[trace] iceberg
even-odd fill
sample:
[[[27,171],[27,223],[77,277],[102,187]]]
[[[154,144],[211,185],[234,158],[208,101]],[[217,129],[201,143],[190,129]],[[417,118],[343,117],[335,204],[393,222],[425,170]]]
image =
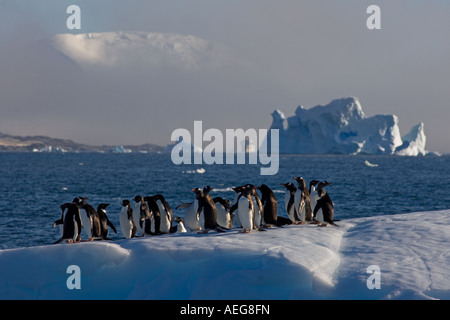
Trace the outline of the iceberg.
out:
[[[324,106],[319,105],[309,109],[300,105],[293,116],[286,118],[282,111],[277,109],[272,114],[273,119],[270,129],[278,129],[280,140],[280,153],[303,154],[364,154],[391,155],[395,154],[404,155],[421,155],[426,154],[425,147],[426,140],[422,124],[413,128],[410,133],[402,138],[398,124],[400,119],[395,115],[376,115],[368,118],[364,113],[359,99],[355,97],[336,99]]]
[[[421,155],[426,155],[428,152],[425,150],[426,138],[424,131],[424,123],[420,123],[413,127],[408,134],[403,137],[403,144],[397,148],[395,154],[398,155],[414,156]]]

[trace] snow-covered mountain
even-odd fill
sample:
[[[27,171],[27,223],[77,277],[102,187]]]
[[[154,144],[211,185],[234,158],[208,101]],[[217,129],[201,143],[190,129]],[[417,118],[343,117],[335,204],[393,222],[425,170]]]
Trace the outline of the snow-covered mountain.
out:
[[[423,123],[414,127],[411,132],[402,138],[398,125],[399,121],[397,115],[376,115],[368,118],[364,113],[360,102],[356,96],[334,100],[326,106],[316,106],[310,109],[299,106],[296,110],[294,115],[288,118],[280,110],[276,110],[272,113],[273,121],[270,129],[279,129],[280,145],[280,153],[307,154],[385,154],[391,155],[393,154],[414,156],[426,154],[425,147],[426,140]]]

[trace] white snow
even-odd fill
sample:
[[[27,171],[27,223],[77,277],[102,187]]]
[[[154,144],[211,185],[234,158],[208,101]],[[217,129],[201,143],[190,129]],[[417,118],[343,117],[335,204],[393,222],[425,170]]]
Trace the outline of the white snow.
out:
[[[398,155],[413,156],[422,155],[426,155],[428,152],[425,150],[426,138],[424,131],[424,123],[420,123],[413,127],[408,134],[402,137],[403,141],[403,145],[399,146],[396,150],[395,154]]]
[[[402,138],[398,124],[400,119],[395,115],[376,115],[368,118],[364,113],[359,99],[355,97],[349,97],[334,100],[325,106],[316,106],[310,109],[300,106],[295,110],[295,115],[288,118],[279,110],[275,110],[272,114],[273,119],[270,129],[279,129],[280,153],[321,154],[337,153],[342,154],[382,154],[421,155],[426,153],[425,148],[426,140],[422,124],[412,128],[410,133]]]
[[[244,234],[235,229],[225,233],[211,233],[204,235],[193,233],[181,233],[151,237],[71,244],[62,244],[3,250],[0,251],[0,299],[284,299],[450,299],[450,247],[449,210],[350,219],[337,222],[339,227],[318,227],[314,225],[295,225]],[[66,270],[71,264],[80,267],[80,289],[68,289],[66,280],[73,275]],[[380,268],[380,289],[369,289],[366,282],[373,273],[367,273],[367,268],[374,265]]]

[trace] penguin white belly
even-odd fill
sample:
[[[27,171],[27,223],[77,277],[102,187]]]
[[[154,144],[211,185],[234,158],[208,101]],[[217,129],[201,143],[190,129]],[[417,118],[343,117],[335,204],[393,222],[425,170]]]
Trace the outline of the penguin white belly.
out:
[[[131,219],[128,219],[128,208],[126,207],[122,207],[120,214],[120,221],[121,229],[122,233],[125,238],[131,238],[132,232],[133,224]]]
[[[160,232],[163,233],[170,233],[170,230],[171,224],[169,220],[168,214],[165,209],[164,205],[158,200],[157,202],[158,208],[160,212],[160,218],[161,216],[160,225]]]
[[[225,228],[230,228],[230,215],[228,211],[222,204],[218,203],[216,203],[217,213],[217,223],[221,226]]]
[[[85,209],[80,209],[80,217],[82,222],[82,226],[87,235],[88,239],[92,238],[92,221],[90,217],[88,215]]]
[[[248,198],[244,197],[241,197],[238,203],[238,211],[239,219],[244,229],[244,231],[251,231],[253,228],[253,211],[254,207],[252,202],[250,202]]]
[[[141,235],[145,234],[144,233],[144,231],[140,225],[141,218],[140,215],[140,210],[141,204],[140,202],[135,204],[133,212],[133,220],[134,224],[136,227],[136,231]]]
[[[205,230],[205,224],[204,213],[204,209],[202,209],[199,213],[199,223],[201,230]]]
[[[305,222],[306,216],[306,207],[305,203],[301,201],[300,204],[300,210],[301,208],[299,216],[300,221]]]
[[[177,226],[177,230],[176,233],[186,233],[187,231],[182,221],[180,221]]]
[[[293,222],[295,222],[295,202],[289,209],[288,205],[290,201],[291,196],[290,191],[287,191],[285,194],[285,201],[286,211],[290,220]]]
[[[201,228],[197,214],[198,206],[198,202],[196,199],[186,210],[184,219],[185,225],[190,231],[199,231],[202,229]]]
[[[254,214],[254,225],[256,228],[260,228],[262,224],[262,208],[260,208],[255,198],[253,198],[253,202]]]
[[[310,204],[312,212],[314,213],[314,210],[317,203],[317,201],[319,198],[317,191],[312,191],[310,195]]]

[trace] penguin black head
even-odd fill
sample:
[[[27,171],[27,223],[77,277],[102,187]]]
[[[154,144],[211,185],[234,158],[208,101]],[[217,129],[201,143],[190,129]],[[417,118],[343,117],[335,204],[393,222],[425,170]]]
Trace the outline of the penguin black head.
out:
[[[121,205],[125,207],[129,205],[130,205],[130,201],[128,199],[124,199],[123,201],[122,199]]]
[[[174,220],[178,223],[183,222],[183,219],[180,217],[175,217]]]
[[[100,203],[98,207],[98,209],[106,209],[109,205],[109,203]]]
[[[213,190],[213,187],[212,189],[209,185],[203,188],[203,192],[204,194],[208,194],[209,192]]]
[[[281,185],[285,187],[287,190],[292,191],[296,191],[297,189],[293,183],[289,182],[284,184],[282,183]]]
[[[317,187],[317,189],[322,189],[327,186],[333,184],[330,182],[324,181],[320,181]]]
[[[310,186],[316,186],[321,182],[318,180],[311,180],[310,182]]]
[[[143,198],[141,195],[136,195],[133,199],[133,201],[138,202],[142,202]]]
[[[204,196],[203,190],[202,189],[197,187],[198,188],[192,189],[190,190],[192,191],[196,194],[196,198],[200,198]]]
[[[243,187],[244,186],[239,186],[235,187],[232,187],[232,188],[236,193],[240,193],[244,190]]]

